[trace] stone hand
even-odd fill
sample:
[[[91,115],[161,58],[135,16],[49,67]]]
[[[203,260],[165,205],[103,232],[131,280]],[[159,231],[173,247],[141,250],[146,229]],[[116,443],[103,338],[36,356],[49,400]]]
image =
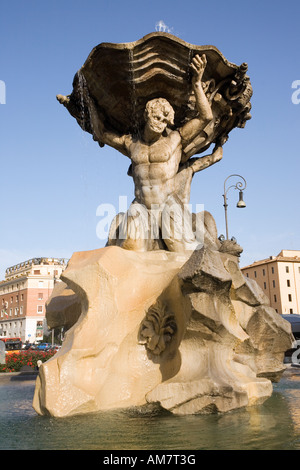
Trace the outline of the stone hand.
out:
[[[201,81],[202,79],[203,74],[207,64],[207,59],[205,54],[204,53],[201,57],[197,54],[193,59],[191,63],[191,68],[193,69],[194,73],[193,81]]]

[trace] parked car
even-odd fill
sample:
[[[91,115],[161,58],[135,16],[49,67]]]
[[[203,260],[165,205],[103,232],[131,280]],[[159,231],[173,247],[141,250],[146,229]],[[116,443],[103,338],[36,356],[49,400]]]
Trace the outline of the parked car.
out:
[[[23,350],[31,350],[36,348],[36,345],[27,342],[23,344],[22,347]]]
[[[56,352],[60,350],[59,349],[62,347],[58,345],[54,345],[52,346],[51,346],[45,350],[47,351],[54,352],[52,351]]]
[[[300,315],[298,314],[283,314],[282,317],[289,322],[290,322],[293,336],[294,336],[296,340],[299,339],[300,339]]]
[[[49,343],[40,343],[40,344],[36,346],[37,351],[38,350],[42,350],[44,351],[50,347],[51,347],[51,344]]]

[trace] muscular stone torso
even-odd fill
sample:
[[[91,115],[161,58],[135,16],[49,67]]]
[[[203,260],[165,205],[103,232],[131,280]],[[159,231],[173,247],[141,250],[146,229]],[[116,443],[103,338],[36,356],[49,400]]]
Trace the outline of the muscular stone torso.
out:
[[[135,197],[137,201],[150,209],[152,204],[163,204],[169,196],[175,192],[175,178],[181,158],[181,141],[180,134],[176,131],[171,133],[166,137],[162,137],[157,141],[151,144],[148,144],[140,141],[132,143],[130,147],[130,157],[132,161],[132,169],[135,186]]]

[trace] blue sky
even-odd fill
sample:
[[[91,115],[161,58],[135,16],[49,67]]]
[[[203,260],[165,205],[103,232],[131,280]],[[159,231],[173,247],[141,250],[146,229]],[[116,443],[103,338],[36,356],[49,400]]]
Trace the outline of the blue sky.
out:
[[[224,147],[223,161],[194,176],[192,187],[191,204],[201,203],[215,218],[219,233],[225,233],[223,198],[224,179],[231,174],[240,174],[248,181],[245,193],[246,209],[236,209],[238,192],[232,189],[228,194],[228,215],[230,236],[235,236],[244,249],[241,259],[241,266],[278,253],[283,249],[300,249],[299,194],[299,146],[300,104],[292,103],[292,83],[300,78],[299,43],[300,0],[276,1],[266,0],[242,2],[236,0],[205,2],[198,0],[166,0],[86,1],[68,0],[0,0],[0,79],[6,85],[6,104],[0,104],[0,195],[1,205],[0,238],[0,279],[4,278],[5,268],[30,258],[40,256],[71,257],[73,252],[101,248],[106,242],[97,238],[96,229],[99,219],[96,214],[99,204],[108,203],[118,206],[118,196],[127,196],[129,204],[133,197],[133,183],[127,175],[128,159],[109,147],[101,149],[56,100],[56,93],[69,94],[72,90],[72,80],[75,73],[83,64],[93,47],[102,42],[132,42],[155,30],[157,24],[161,19],[173,34],[192,44],[216,46],[229,61],[239,64],[246,61],[253,89],[251,120],[244,129],[235,129]]]

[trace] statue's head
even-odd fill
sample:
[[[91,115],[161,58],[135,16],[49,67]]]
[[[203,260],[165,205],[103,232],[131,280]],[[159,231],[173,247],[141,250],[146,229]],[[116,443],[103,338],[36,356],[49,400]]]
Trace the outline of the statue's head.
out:
[[[144,115],[146,123],[150,124],[151,127],[158,132],[163,132],[167,125],[174,125],[174,111],[171,105],[166,99],[162,98],[157,98],[147,102]]]

